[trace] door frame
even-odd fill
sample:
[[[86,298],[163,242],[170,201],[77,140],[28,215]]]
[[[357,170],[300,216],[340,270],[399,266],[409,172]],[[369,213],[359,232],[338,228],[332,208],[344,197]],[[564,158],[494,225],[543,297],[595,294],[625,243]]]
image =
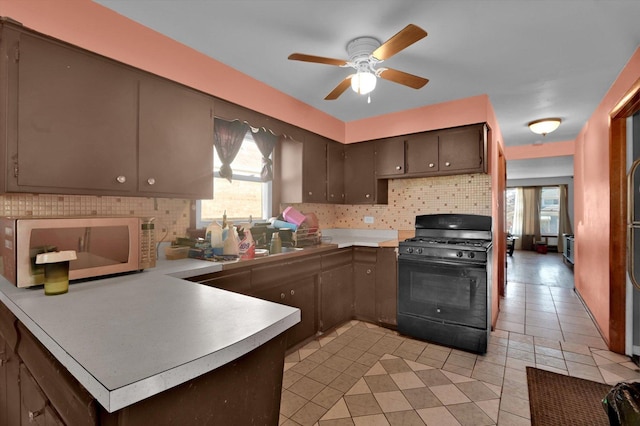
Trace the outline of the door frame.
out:
[[[610,216],[609,277],[610,287],[609,310],[610,319],[609,324],[609,350],[620,353],[625,353],[626,324],[626,250],[627,190],[626,161],[626,146],[627,118],[640,111],[640,77],[609,113],[610,120],[609,137],[610,160],[609,164],[610,184]],[[619,309],[622,305],[625,309]]]

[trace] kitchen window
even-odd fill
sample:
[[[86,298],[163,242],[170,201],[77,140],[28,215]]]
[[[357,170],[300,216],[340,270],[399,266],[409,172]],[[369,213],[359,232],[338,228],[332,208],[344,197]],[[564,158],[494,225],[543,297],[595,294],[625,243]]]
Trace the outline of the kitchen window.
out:
[[[214,148],[214,200],[197,200],[196,205],[196,226],[200,228],[205,227],[214,220],[221,222],[225,210],[228,220],[236,222],[251,219],[256,220],[266,219],[270,216],[272,200],[272,182],[262,182],[260,176],[262,165],[262,156],[253,138],[252,132],[248,131],[239,151],[231,166],[233,170],[232,182],[220,177],[219,172],[221,162]]]

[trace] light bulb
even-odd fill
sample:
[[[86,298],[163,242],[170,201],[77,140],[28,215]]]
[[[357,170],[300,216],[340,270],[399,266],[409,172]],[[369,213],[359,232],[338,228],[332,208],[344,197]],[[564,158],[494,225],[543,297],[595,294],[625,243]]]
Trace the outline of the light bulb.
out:
[[[369,72],[363,71],[365,72],[358,72],[352,76],[351,81],[351,86],[353,91],[357,93],[362,95],[367,94],[374,90],[376,85],[377,79],[375,75]]]

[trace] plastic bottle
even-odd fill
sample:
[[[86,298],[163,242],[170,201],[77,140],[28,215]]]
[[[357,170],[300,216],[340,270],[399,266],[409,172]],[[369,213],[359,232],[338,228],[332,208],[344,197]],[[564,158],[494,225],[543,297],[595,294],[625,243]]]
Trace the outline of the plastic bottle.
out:
[[[272,238],[270,244],[270,254],[274,254],[281,253],[282,249],[281,240],[277,231],[272,234]]]
[[[223,255],[239,255],[239,243],[236,228],[234,227],[228,227],[227,237],[224,241],[223,251]]]
[[[214,254],[218,255],[222,254],[223,244],[222,229],[220,225],[214,220],[206,229],[206,235],[205,239],[209,242],[211,246],[214,250]],[[219,253],[215,251],[218,249]]]

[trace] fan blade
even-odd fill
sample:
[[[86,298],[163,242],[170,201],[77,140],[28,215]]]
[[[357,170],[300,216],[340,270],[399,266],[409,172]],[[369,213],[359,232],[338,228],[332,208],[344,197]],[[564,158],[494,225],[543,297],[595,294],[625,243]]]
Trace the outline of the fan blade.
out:
[[[379,76],[384,79],[410,87],[416,89],[420,89],[430,81],[425,78],[420,77],[407,73],[393,69],[386,68],[378,74]]]
[[[371,55],[380,61],[388,59],[397,53],[423,38],[427,36],[427,32],[415,25],[409,24],[402,30],[396,34],[376,49]]]
[[[289,55],[288,60],[295,60],[316,63],[338,66],[343,66],[347,64],[347,61],[345,60],[331,58],[309,55],[298,53],[294,53]]]
[[[351,75],[347,77],[342,81],[342,82],[338,84],[334,90],[325,97],[325,100],[335,100],[350,87],[351,83]]]

